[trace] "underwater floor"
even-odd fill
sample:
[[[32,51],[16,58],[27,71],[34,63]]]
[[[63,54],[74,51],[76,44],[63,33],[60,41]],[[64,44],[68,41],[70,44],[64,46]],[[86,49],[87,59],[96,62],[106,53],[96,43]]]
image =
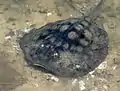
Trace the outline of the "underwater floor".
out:
[[[120,31],[119,33],[120,27],[120,0],[106,0],[104,5],[103,8],[100,19],[104,26],[105,30],[108,34],[109,38],[109,53],[106,58],[104,62],[95,70],[87,75],[83,77],[76,78],[70,79],[72,78],[58,78],[50,74],[47,74],[34,69],[29,67],[28,66],[25,62],[24,56],[22,51],[19,46],[18,41],[18,37],[22,36],[23,31],[24,32],[29,32],[30,29],[36,27],[38,28],[45,24],[49,22],[53,22],[58,20],[65,19],[72,17],[80,17],[88,12],[90,8],[92,8],[101,0],[0,0],[0,91],[120,91],[120,37]],[[71,5],[74,6],[74,7],[69,6]],[[76,10],[74,10],[75,6]],[[80,11],[78,14],[78,10]]]

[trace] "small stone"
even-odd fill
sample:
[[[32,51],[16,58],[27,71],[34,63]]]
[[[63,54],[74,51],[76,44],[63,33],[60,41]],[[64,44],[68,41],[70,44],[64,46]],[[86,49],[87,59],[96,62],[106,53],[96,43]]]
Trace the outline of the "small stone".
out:
[[[72,82],[72,85],[75,86],[78,80],[76,79],[75,78]]]
[[[75,49],[79,52],[82,52],[83,50],[83,48],[79,46]]]
[[[25,28],[24,31],[25,33],[29,33],[31,29],[29,28]]]
[[[68,49],[69,45],[68,43],[67,43],[62,46],[66,49]]]
[[[91,47],[93,51],[94,50],[98,48],[99,47],[95,44],[94,43]]]
[[[99,40],[98,36],[97,38],[96,36],[94,39],[94,43],[95,41],[97,43]]]
[[[41,47],[44,47],[44,44],[41,44]]]
[[[73,17],[72,13],[71,15],[70,13],[70,17]]]
[[[86,30],[84,30],[84,34],[87,39],[90,40],[92,39],[92,33],[91,35],[90,31]]]
[[[96,71],[94,70],[88,73],[90,74],[91,75]]]
[[[80,39],[80,44],[83,46],[87,46],[88,45],[88,41],[87,41],[84,39]]]
[[[36,88],[40,86],[36,83],[37,84],[34,84]]]
[[[105,61],[101,63],[98,67],[98,69],[106,69],[107,67],[107,61]]]
[[[60,79],[52,75],[49,75],[51,80],[56,82],[60,81],[58,80]]]
[[[80,80],[82,81],[79,81],[79,87],[81,91],[85,90],[86,88],[85,89],[85,85],[84,81]]]
[[[90,22],[90,18],[86,17],[85,20],[88,22]]]
[[[69,25],[63,25],[62,27],[61,25],[60,31],[63,32],[69,28]]]
[[[86,80],[88,81],[89,80],[88,76]]]
[[[80,65],[76,65],[76,68],[80,68]]]
[[[52,37],[54,35],[50,34],[44,39],[48,39]]]
[[[46,14],[48,15],[46,16],[49,16],[53,14],[50,12]]]
[[[117,67],[117,65],[116,65],[111,69],[115,70]]]
[[[60,41],[56,43],[57,48],[59,46],[61,46],[62,42]]]
[[[69,48],[73,51],[76,50],[76,46],[73,45]]]
[[[107,91],[108,87],[108,86],[105,85],[103,86]]]
[[[77,24],[73,27],[77,30],[83,30],[84,26],[83,28],[83,25],[79,24]]]
[[[75,19],[73,19],[69,22],[72,24],[76,23],[78,21]]]
[[[91,75],[92,78],[96,77],[94,76],[96,75]]]
[[[11,36],[7,36],[6,35],[5,40],[7,40],[11,39]]]
[[[86,60],[89,58],[87,57],[89,56],[85,55],[82,57]]]
[[[54,56],[58,56],[58,53],[54,53]]]
[[[42,33],[42,36],[45,36],[49,34],[49,33],[50,32],[46,31]]]
[[[53,43],[56,39],[57,38],[53,37],[48,40],[51,40],[49,41]]]
[[[93,51],[89,51],[88,53],[89,55],[93,55],[94,54]]]
[[[89,25],[87,21],[82,21],[81,24],[82,24],[86,27]]]

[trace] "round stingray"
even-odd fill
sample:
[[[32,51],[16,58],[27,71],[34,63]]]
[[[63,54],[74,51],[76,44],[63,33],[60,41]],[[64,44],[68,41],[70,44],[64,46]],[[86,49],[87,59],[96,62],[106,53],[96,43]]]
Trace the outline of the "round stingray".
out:
[[[37,66],[40,70],[41,68],[41,67],[48,71],[53,73],[56,75],[61,76],[72,77],[83,76],[85,75],[96,68],[100,63],[104,61],[105,58],[108,53],[108,36],[106,32],[102,29],[98,27],[94,24],[91,24],[87,18],[86,18],[82,20],[78,19],[73,19],[63,20],[52,23],[50,23],[38,29],[32,29],[30,32],[30,33],[24,35],[20,40],[20,46],[23,51],[28,64],[35,66],[33,67]]]

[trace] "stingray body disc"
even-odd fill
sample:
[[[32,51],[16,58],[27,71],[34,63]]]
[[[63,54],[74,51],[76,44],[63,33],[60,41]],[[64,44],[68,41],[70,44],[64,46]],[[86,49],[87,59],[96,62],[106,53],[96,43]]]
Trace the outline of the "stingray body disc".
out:
[[[69,19],[67,20],[63,20],[52,23],[50,23],[38,29],[32,29],[30,33],[24,35],[20,40],[20,46],[24,53],[26,59],[29,64],[34,66],[38,66],[42,67],[58,76],[75,77],[79,76],[83,76],[85,75],[96,68],[101,62],[103,62],[108,53],[108,36],[106,32],[102,29],[92,24],[88,21],[84,19],[83,20],[77,19]]]

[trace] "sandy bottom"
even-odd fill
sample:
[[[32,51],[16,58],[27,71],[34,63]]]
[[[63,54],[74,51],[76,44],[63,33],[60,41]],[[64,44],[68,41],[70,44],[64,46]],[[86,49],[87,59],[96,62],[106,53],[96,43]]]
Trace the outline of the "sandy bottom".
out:
[[[75,79],[65,78],[59,78],[55,77],[50,74],[43,73],[39,71],[29,67],[27,65],[25,62],[23,53],[19,47],[18,41],[18,37],[22,35],[22,31],[27,32],[28,32],[28,28],[39,27],[49,22],[52,22],[63,19],[66,19],[70,17],[75,17],[80,16],[83,14],[77,12],[64,1],[70,1],[68,0],[0,0],[0,91],[120,91],[120,37],[120,0],[106,0],[103,10],[101,14],[101,19],[103,23],[104,27],[108,34],[110,42],[109,47],[109,53],[105,61],[93,72],[92,72],[84,77]],[[90,3],[90,0],[71,0],[76,7],[82,9],[82,5],[81,3],[81,7],[77,5],[76,1],[81,1],[79,2],[83,3],[83,1],[89,1]],[[93,2],[90,6],[95,5]],[[95,0],[96,2],[100,0]]]

